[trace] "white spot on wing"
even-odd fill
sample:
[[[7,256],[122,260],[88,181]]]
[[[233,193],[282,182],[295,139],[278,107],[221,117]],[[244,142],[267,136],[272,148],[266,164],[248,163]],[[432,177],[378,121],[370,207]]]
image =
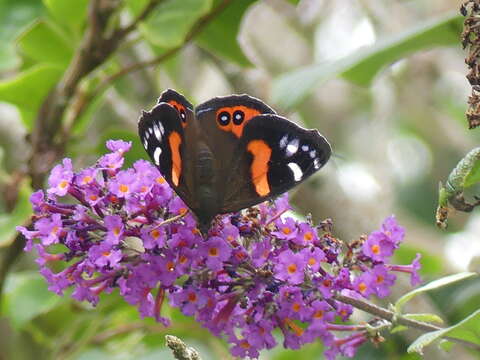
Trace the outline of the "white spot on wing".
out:
[[[307,145],[302,145],[301,149],[305,152],[309,150],[309,146]]]
[[[299,181],[302,179],[303,173],[299,165],[293,162],[291,162],[286,165],[291,169],[295,181]]]
[[[164,128],[162,124],[162,123],[159,122],[158,125],[159,129],[161,134],[163,135],[165,131],[164,132]]]
[[[310,158],[312,158],[312,159],[316,157],[316,152],[317,151],[313,150],[309,152]]]
[[[155,164],[158,166],[160,163],[160,156],[162,152],[161,148],[159,147],[158,146],[155,150],[153,155]]]
[[[148,131],[146,131],[145,134],[145,139],[147,139],[148,140],[150,135]]]
[[[148,143],[146,138],[144,138],[143,144],[145,149],[147,150],[148,148]]]
[[[314,163],[314,167],[316,170],[319,169],[321,164],[320,165],[320,160],[317,158],[315,158]]]
[[[150,127],[149,129],[148,127],[148,131],[151,135],[153,133],[153,129]]]
[[[279,143],[280,148],[282,149],[286,147],[288,140],[288,135],[284,135],[281,139]]]
[[[161,141],[162,135],[160,130],[158,126],[155,123],[154,127],[154,131],[156,138],[160,141]]]
[[[299,140],[297,139],[295,139],[288,143],[288,144],[286,148],[286,153],[287,157],[289,157],[293,155],[297,152],[299,145]]]

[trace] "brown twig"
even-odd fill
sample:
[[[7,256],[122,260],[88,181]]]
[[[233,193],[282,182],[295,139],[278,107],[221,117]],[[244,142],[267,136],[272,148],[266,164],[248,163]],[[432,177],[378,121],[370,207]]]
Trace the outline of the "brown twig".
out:
[[[81,115],[94,98],[104,91],[116,80],[128,74],[139,70],[157,65],[165,61],[174,55],[193,39],[218,15],[234,0],[224,0],[207,14],[199,19],[192,27],[181,44],[152,59],[132,64],[123,68],[117,72],[104,78],[94,90],[88,94],[83,93],[79,93],[76,101],[77,105],[75,107],[76,111],[71,113],[70,119],[67,123],[73,126],[75,122]]]
[[[470,130],[480,125],[480,0],[466,0],[461,6],[460,12],[466,17],[464,23],[464,28],[461,36],[463,48],[467,50],[467,54],[465,61],[470,70],[467,76],[466,76],[472,88],[471,94],[468,100],[468,107],[466,114]]]
[[[340,294],[336,294],[335,299],[341,302],[351,305],[356,308],[373,315],[386,320],[392,323],[403,325],[411,328],[415,328],[427,332],[441,330],[442,328],[428,323],[406,318],[394,312],[365,301]],[[458,343],[476,350],[480,352],[480,346],[472,342],[450,337],[443,337],[447,340]]]
[[[60,125],[74,95],[78,93],[79,85],[82,80],[110,57],[129,33],[137,26],[138,22],[146,18],[151,11],[163,0],[151,0],[139,16],[127,27],[112,31],[109,24],[118,7],[119,0],[93,0],[89,2],[88,15],[88,24],[83,38],[70,64],[59,83],[51,92],[42,105],[35,122],[35,127],[32,134],[32,154],[29,166],[32,179],[32,186],[36,189],[42,186],[46,174],[56,160],[63,154],[66,141],[57,138],[62,127]]]
[[[103,91],[111,83],[117,79],[124,76],[129,73],[151,66],[157,65],[176,53],[192,40],[196,36],[219,14],[229,5],[232,0],[224,0],[207,14],[199,19],[192,27],[186,36],[182,44],[169,50],[163,54],[155,58],[133,64],[122,69],[106,78],[102,81],[94,92],[96,94]]]
[[[126,37],[126,36],[137,28],[138,24],[147,18],[152,12],[155,8],[163,2],[165,2],[165,0],[150,0],[149,2],[142,11],[132,22],[132,23],[125,27],[126,28],[119,29],[116,31],[115,36],[118,37],[122,39]]]
[[[1,295],[3,292],[7,275],[19,256],[23,253],[23,249],[25,245],[25,240],[22,234],[18,233],[14,240],[4,252],[3,251],[3,256],[0,262],[0,301],[1,299]],[[30,224],[24,224],[27,228]]]

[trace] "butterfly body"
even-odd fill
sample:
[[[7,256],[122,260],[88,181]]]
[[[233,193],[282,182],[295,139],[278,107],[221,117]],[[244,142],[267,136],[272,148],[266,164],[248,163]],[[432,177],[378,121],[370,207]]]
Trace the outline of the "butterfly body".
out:
[[[269,107],[259,100],[247,95],[235,95],[214,98],[194,108],[181,94],[169,89],[162,94],[156,106],[149,112],[143,112],[139,122],[139,135],[148,154],[167,181],[197,217],[201,231],[205,233],[214,217],[218,214],[238,211],[279,195],[310,176],[328,161],[331,152],[329,143],[315,130],[306,130],[279,116]]]

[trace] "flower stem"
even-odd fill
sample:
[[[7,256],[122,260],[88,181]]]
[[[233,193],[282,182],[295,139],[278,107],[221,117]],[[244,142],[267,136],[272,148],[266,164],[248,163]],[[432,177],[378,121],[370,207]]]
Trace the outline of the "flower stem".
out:
[[[410,319],[404,317],[391,311],[366,301],[362,300],[339,294],[334,297],[338,301],[351,305],[356,308],[368,313],[389,321],[392,323],[397,323],[409,327],[414,328],[428,332],[440,330],[443,328],[428,323]],[[452,342],[458,343],[476,350],[480,352],[480,346],[474,343],[464,340],[448,337],[443,337]]]

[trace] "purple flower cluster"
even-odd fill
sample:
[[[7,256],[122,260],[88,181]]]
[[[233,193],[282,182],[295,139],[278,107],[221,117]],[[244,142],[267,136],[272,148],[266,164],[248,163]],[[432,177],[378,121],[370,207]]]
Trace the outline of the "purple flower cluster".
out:
[[[52,170],[47,192],[37,191],[31,196],[34,212],[33,228],[17,227],[27,239],[26,251],[36,249],[41,273],[49,283],[49,289],[60,295],[68,288],[73,288],[72,298],[97,304],[100,294],[117,288],[128,303],[137,306],[141,315],[152,317],[166,325],[170,322],[160,314],[165,297],[186,315],[193,316],[214,334],[227,338],[234,356],[257,358],[260,350],[273,348],[277,342],[273,334],[276,329],[282,333],[284,347],[294,349],[319,339],[326,345],[326,358],[333,359],[336,355],[353,356],[358,346],[371,338],[368,332],[342,323],[350,319],[352,307],[338,300],[338,294],[361,298],[388,296],[398,272],[410,273],[412,285],[418,284],[419,254],[410,266],[389,264],[389,259],[404,237],[404,229],[398,225],[394,217],[387,218],[380,229],[354,242],[346,243],[332,236],[330,222],[326,221],[317,226],[285,216],[290,207],[286,195],[272,203],[265,203],[237,214],[218,216],[206,239],[201,236],[194,217],[179,197],[175,196],[156,168],[148,161],[138,160],[131,168],[123,169],[124,153],[130,149],[131,143],[110,140],[106,143],[110,153],[100,158],[94,166],[74,173],[71,160],[66,159]],[[348,336],[337,337],[340,332]]]

